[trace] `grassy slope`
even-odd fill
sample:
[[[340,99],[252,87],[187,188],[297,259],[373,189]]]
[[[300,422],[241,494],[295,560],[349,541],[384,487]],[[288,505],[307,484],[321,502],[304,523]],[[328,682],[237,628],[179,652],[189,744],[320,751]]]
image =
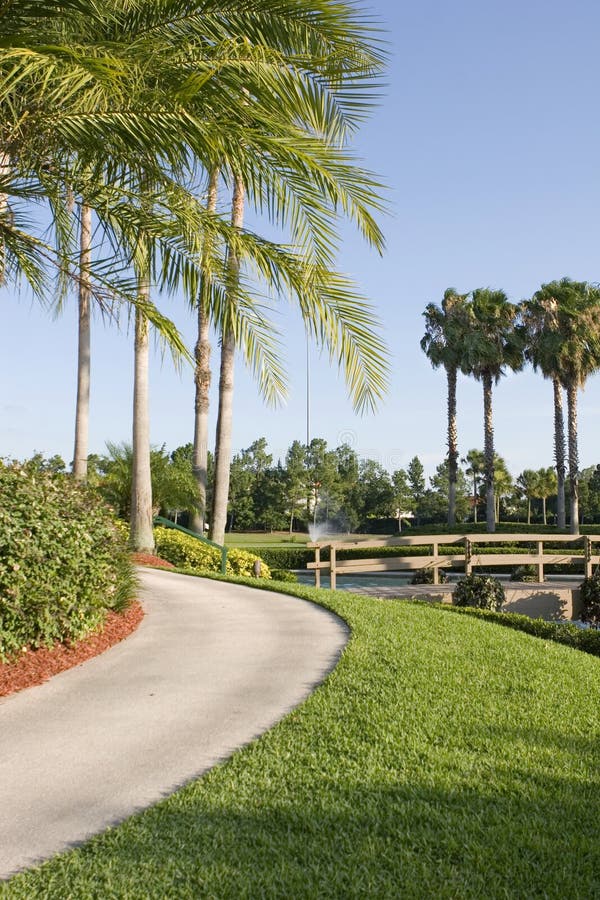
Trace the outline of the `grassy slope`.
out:
[[[600,660],[530,636],[436,609],[298,588],[293,592],[317,599],[338,612],[353,626],[353,637],[340,662],[323,687],[265,736],[174,796],[83,846],[0,888],[0,896],[14,898],[118,898],[394,897],[477,898],[514,897],[587,898],[600,896],[600,702]]]

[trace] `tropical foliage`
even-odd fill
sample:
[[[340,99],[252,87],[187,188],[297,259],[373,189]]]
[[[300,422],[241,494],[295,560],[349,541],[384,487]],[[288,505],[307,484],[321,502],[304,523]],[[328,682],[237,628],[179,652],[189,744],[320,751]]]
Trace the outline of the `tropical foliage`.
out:
[[[35,462],[28,465],[0,464],[0,660],[29,647],[51,646],[54,642],[79,639],[102,624],[108,610],[122,610],[134,594],[136,585],[124,538],[114,523],[113,515],[92,490],[79,485],[67,476]]]

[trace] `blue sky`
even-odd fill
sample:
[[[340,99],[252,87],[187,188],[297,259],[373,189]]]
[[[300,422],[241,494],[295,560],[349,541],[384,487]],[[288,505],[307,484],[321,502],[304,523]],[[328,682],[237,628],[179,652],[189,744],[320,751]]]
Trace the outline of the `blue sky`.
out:
[[[344,441],[393,470],[419,454],[429,473],[445,455],[445,380],[442,371],[433,371],[418,346],[423,330],[422,310],[429,301],[439,302],[448,285],[464,291],[481,286],[502,287],[515,302],[532,294],[542,282],[566,275],[583,280],[600,281],[600,127],[598,115],[600,9],[593,2],[446,2],[430,0],[408,3],[379,0],[367,6],[386,28],[391,56],[382,105],[361,130],[356,143],[365,165],[381,176],[391,213],[382,219],[388,250],[380,259],[347,227],[339,266],[354,278],[377,309],[391,351],[390,393],[375,416],[356,417],[345,395],[343,381],[316,349],[311,349],[311,432],[335,446]],[[13,292],[2,291],[5,327],[0,336],[0,455],[22,457],[39,450],[71,458],[75,390],[76,328],[74,303],[58,320]],[[276,457],[293,441],[305,437],[305,351],[301,325],[292,311],[281,311],[278,322],[285,335],[285,356],[291,380],[288,405],[276,410],[265,409],[240,361],[237,372],[234,447],[242,448],[264,435]],[[552,464],[552,387],[528,371],[502,379],[494,398],[496,446],[515,475],[524,468]],[[130,440],[132,337],[97,320],[94,325],[91,450],[102,453],[105,440]],[[177,374],[169,358],[157,352],[152,364],[152,441],[173,448],[192,439],[193,386],[189,368]],[[600,379],[593,377],[580,398],[580,454],[582,467],[600,462]],[[461,453],[483,444],[481,386],[463,377],[459,382],[459,441]],[[193,344],[192,317],[171,300],[163,305]]]

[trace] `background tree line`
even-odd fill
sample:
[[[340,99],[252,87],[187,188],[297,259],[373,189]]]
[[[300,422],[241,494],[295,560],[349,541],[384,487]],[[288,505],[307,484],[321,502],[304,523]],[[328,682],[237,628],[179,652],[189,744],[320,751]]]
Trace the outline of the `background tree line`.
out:
[[[283,458],[275,460],[263,436],[233,455],[227,521],[227,531],[306,531],[310,525],[326,525],[332,530],[343,532],[397,532],[413,525],[441,525],[448,520],[449,462],[443,460],[428,479],[418,456],[414,456],[406,467],[390,472],[376,460],[361,457],[346,443],[330,450],[325,439],[313,438],[309,447],[299,441],[292,442]],[[557,523],[557,481],[553,466],[536,470],[526,469],[514,477],[502,457],[495,455],[495,523],[506,521],[551,525]],[[168,451],[165,446],[151,450],[151,468],[154,514],[166,515],[184,525],[190,525],[200,503],[193,471],[193,443]],[[132,476],[132,454],[130,445],[108,443],[106,454],[88,456],[89,480],[122,518],[130,519]],[[455,502],[457,523],[480,523],[486,507],[483,450],[472,449],[459,461]],[[580,472],[580,523],[600,523],[600,463]],[[47,459],[37,453],[28,464],[57,472],[67,471],[60,455]],[[210,453],[208,461],[208,500],[213,490],[214,460]]]

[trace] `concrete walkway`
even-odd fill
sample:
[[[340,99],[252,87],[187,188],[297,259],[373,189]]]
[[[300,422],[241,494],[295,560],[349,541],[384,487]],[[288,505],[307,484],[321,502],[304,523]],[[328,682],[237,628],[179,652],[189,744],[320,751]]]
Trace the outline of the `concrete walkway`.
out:
[[[300,703],[333,667],[347,640],[347,629],[337,617],[305,601],[279,594],[147,569],[141,572],[146,617],[133,635],[100,656],[53,678],[44,684],[0,700],[0,879],[65,849],[165,797],[272,726],[289,710]]]

